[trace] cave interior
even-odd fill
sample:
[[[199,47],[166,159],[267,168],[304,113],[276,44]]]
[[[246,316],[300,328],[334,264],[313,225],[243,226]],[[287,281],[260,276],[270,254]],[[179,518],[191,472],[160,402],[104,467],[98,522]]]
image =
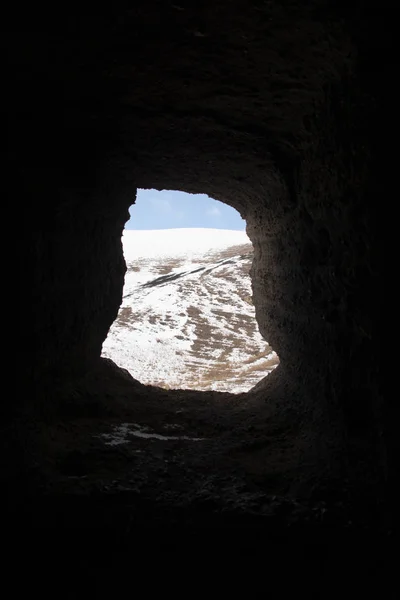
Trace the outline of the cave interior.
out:
[[[181,532],[223,531],[279,539],[354,539],[390,529],[394,484],[394,439],[381,384],[383,261],[380,208],[384,175],[384,102],[391,70],[389,41],[383,20],[360,3],[336,4],[327,0],[254,2],[217,0],[194,4],[140,0],[130,9],[98,8],[94,13],[22,16],[10,28],[9,57],[11,61],[13,105],[10,115],[10,170],[18,230],[19,275],[21,304],[18,328],[18,384],[13,402],[3,403],[3,477],[10,495],[9,522],[27,529],[85,536],[90,531],[130,539],[140,529]],[[120,238],[138,188],[172,189],[206,194],[236,208],[244,219],[255,251],[251,272],[254,304],[260,331],[280,356],[279,367],[246,394],[168,390],[143,385],[101,354],[102,345],[121,305],[125,269]],[[169,442],[132,435],[122,445],[107,445],[105,436],[128,425],[161,435],[179,431]]]

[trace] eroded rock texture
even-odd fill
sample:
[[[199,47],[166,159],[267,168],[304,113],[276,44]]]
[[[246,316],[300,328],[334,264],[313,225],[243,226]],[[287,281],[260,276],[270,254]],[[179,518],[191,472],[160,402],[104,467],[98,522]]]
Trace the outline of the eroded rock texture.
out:
[[[98,364],[103,340],[118,311],[122,292],[124,265],[119,239],[137,188],[175,189],[207,194],[240,210],[256,252],[251,274],[259,329],[281,357],[280,367],[243,400],[251,407],[269,406],[266,427],[274,423],[282,441],[282,454],[292,466],[291,479],[300,490],[319,481],[346,482],[381,497],[390,474],[390,444],[384,424],[384,406],[378,379],[382,353],[380,344],[381,248],[378,213],[382,172],[379,118],[386,81],[386,69],[379,65],[378,50],[390,42],[378,20],[358,3],[343,9],[330,1],[204,2],[200,6],[147,0],[120,14],[113,8],[87,15],[63,15],[50,22],[37,16],[13,33],[10,46],[15,94],[12,145],[15,202],[23,228],[21,253],[23,281],[28,290],[20,344],[26,383],[39,397],[46,386],[46,402],[57,404],[58,394],[50,394],[55,376],[59,389]],[[35,394],[23,397],[33,403]],[[148,391],[154,401],[158,392]]]

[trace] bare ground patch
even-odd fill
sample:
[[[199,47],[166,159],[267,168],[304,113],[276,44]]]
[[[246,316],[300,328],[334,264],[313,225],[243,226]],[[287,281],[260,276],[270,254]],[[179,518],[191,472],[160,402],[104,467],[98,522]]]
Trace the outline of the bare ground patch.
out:
[[[140,272],[140,266],[134,263],[130,263],[127,267],[128,271],[136,272]]]
[[[119,312],[117,319],[117,323],[122,326],[125,325],[129,325],[134,323],[134,316],[131,307],[122,307]]]
[[[159,265],[156,272],[158,276],[168,275],[173,271],[171,270],[177,269],[182,266],[184,260],[180,259],[171,259],[166,261],[163,265]]]
[[[243,256],[247,257],[252,258],[253,254],[253,247],[251,243],[246,243],[248,244],[243,244],[232,246],[223,250],[208,253],[205,257],[208,262],[213,262],[217,259],[219,260],[223,260],[237,256]]]

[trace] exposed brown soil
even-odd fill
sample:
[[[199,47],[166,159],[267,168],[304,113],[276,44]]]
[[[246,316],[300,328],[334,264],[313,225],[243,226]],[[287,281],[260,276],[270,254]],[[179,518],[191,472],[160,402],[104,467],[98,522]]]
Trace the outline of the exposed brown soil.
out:
[[[120,309],[118,317],[118,321],[123,325],[129,324],[134,322],[134,316],[131,307],[125,307]]]
[[[278,364],[279,360],[276,355],[267,359],[272,350],[268,345],[255,341],[254,336],[259,340],[258,326],[253,314],[247,314],[243,309],[243,300],[252,306],[252,299],[249,295],[251,262],[253,257],[253,248],[251,242],[219,250],[212,250],[202,254],[199,258],[205,267],[212,266],[211,270],[201,273],[199,279],[191,280],[189,276],[183,282],[179,279],[175,282],[177,299],[194,291],[192,298],[193,305],[187,307],[187,312],[182,315],[187,317],[187,321],[183,326],[174,322],[173,314],[157,315],[157,310],[143,312],[140,304],[120,308],[115,324],[119,328],[130,327],[135,329],[135,322],[140,328],[140,321],[166,328],[176,328],[175,338],[181,340],[194,338],[187,352],[187,360],[183,363],[184,373],[179,370],[167,372],[160,377],[155,369],[150,370],[144,381],[148,385],[158,386],[168,390],[180,387],[198,390],[244,391],[254,385]],[[153,264],[154,280],[157,283],[160,277],[167,275],[182,264],[182,259],[166,257],[163,264]],[[239,362],[235,357],[239,351],[245,360]],[[162,343],[161,339],[153,331],[155,342]],[[228,287],[232,293],[226,294],[226,283],[234,284]],[[118,363],[118,356],[107,354]],[[154,284],[150,275],[148,285]],[[140,375],[132,371],[139,380]],[[134,263],[129,263],[129,271]],[[211,303],[211,307],[212,319],[209,314]],[[202,299],[205,294],[205,303]]]

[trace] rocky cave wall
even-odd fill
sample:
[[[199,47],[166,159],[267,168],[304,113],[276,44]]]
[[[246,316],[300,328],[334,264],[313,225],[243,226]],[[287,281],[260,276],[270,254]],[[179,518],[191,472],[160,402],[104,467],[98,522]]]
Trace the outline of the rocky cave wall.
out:
[[[194,9],[183,3],[136,2],[136,7],[118,15],[114,9],[88,16],[67,16],[22,24],[12,34],[10,48],[14,71],[15,115],[11,145],[16,198],[22,221],[21,268],[28,291],[20,344],[27,385],[82,373],[99,359],[102,343],[120,305],[124,270],[120,236],[137,188],[177,189],[206,194],[235,206],[246,220],[255,251],[252,275],[255,307],[261,332],[281,356],[280,367],[253,392],[303,420],[310,435],[310,455],[327,462],[337,457],[341,467],[349,462],[360,472],[366,467],[370,480],[382,482],[388,475],[388,448],[378,376],[381,354],[379,345],[380,247],[376,206],[380,180],[378,115],[386,73],[377,67],[377,49],[385,38],[374,17],[356,6],[341,8],[328,1],[311,2],[206,2]]]

